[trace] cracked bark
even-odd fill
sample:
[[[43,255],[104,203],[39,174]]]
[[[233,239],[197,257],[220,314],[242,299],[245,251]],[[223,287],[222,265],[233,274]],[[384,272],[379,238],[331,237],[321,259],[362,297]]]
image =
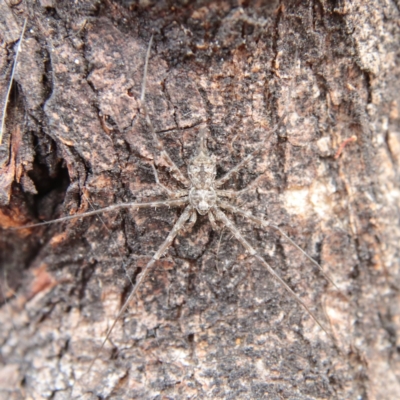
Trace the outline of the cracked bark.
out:
[[[1,150],[1,232],[0,398],[69,399],[74,379],[86,371],[118,309],[131,290],[123,266],[134,280],[180,216],[181,209],[124,211],[37,229],[11,231],[6,228],[81,212],[119,202],[165,198],[156,187],[150,164],[153,152],[150,134],[138,109],[144,57],[151,34],[155,32],[147,85],[147,102],[153,123],[166,149],[183,173],[197,148],[199,124],[206,123],[209,129],[208,149],[218,158],[218,176],[222,176],[260,143],[287,109],[285,125],[269,138],[259,155],[225,186],[239,190],[260,176],[257,187],[242,198],[241,206],[279,225],[329,272],[350,299],[346,302],[294,248],[273,232],[264,231],[238,216],[233,218],[241,232],[333,332],[334,342],[325,336],[313,321],[227,232],[213,233],[207,218],[199,218],[192,231],[179,234],[166,256],[157,264],[124,318],[119,322],[89,376],[74,391],[75,398],[378,399],[397,399],[400,389],[399,320],[399,178],[400,146],[399,113],[399,5],[392,1],[327,2],[263,1],[257,3],[215,2],[150,2],[82,1],[75,3],[44,0],[37,2],[0,2],[2,45],[0,49],[2,100],[4,96],[23,17],[29,18],[6,122],[7,130]],[[172,188],[180,188],[157,158],[161,181]],[[341,143],[355,134],[357,141],[347,143],[339,157],[334,158]]]

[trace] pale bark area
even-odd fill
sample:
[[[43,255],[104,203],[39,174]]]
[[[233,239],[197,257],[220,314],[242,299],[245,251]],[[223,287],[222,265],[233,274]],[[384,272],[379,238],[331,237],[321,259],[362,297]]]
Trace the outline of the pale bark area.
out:
[[[11,231],[6,228],[91,210],[111,204],[166,198],[156,185],[150,164],[154,148],[139,106],[145,52],[152,32],[154,36],[147,83],[147,102],[153,123],[165,148],[184,174],[198,147],[199,126],[208,125],[208,148],[217,157],[219,177],[256,149],[287,110],[288,115],[279,131],[269,136],[257,157],[225,186],[239,191],[257,178],[256,186],[235,203],[277,224],[322,265],[350,300],[344,299],[299,252],[273,231],[264,231],[240,217],[230,216],[249,241],[332,331],[334,339],[328,338],[308,315],[226,231],[213,233],[208,219],[200,217],[193,228],[178,235],[165,257],[158,262],[126,315],[118,323],[90,374],[74,387],[75,399],[397,399],[400,392],[400,258],[399,189],[400,137],[399,117],[400,87],[400,14],[398,1],[372,0],[337,1],[179,2],[88,1],[66,2],[51,0],[20,2],[0,0],[0,92],[3,100],[24,16],[29,18],[13,92],[7,111],[7,131],[0,152],[1,182],[1,297],[9,299],[0,308],[0,399],[69,399],[74,380],[86,371],[130,288],[123,266],[134,280],[178,219],[182,209],[125,211],[29,230]],[[172,189],[180,188],[156,156],[161,181]],[[356,140],[347,144],[338,158],[334,157],[342,142],[355,135]]]

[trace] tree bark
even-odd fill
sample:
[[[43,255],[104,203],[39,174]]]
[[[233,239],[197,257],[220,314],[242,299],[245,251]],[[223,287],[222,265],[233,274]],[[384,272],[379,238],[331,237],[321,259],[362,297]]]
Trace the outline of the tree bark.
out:
[[[289,1],[78,1],[0,1],[2,45],[0,49],[1,94],[4,99],[24,17],[29,19],[6,116],[6,130],[0,154],[1,292],[0,325],[0,399],[66,399],[397,399],[400,392],[400,252],[399,195],[400,133],[399,124],[400,78],[400,7],[397,0]],[[274,230],[265,230],[238,215],[228,214],[240,231],[331,332],[328,336],[254,257],[250,256],[227,230],[213,231],[207,216],[199,217],[193,228],[180,232],[163,258],[157,262],[124,316],[120,319],[90,372],[86,373],[120,307],[128,297],[133,283],[170,231],[182,212],[182,207],[119,211],[36,228],[17,230],[10,229],[124,202],[163,199],[168,197],[156,183],[151,164],[155,162],[161,182],[173,191],[182,189],[155,146],[139,104],[146,50],[152,33],[154,37],[149,63],[146,97],[150,118],[167,153],[186,176],[189,160],[198,153],[200,127],[207,127],[207,148],[216,158],[219,178],[258,148],[256,155],[223,188],[240,190],[255,182],[234,204],[279,226],[329,273],[341,290],[335,290],[303,255]],[[283,117],[281,127],[270,133]]]

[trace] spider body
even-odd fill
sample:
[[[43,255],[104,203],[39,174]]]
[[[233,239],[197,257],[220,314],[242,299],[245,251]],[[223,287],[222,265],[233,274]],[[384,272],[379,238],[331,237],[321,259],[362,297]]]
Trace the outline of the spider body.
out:
[[[204,130],[202,130],[201,144],[199,154],[193,158],[188,167],[188,173],[191,186],[189,192],[189,202],[196,211],[201,215],[205,215],[211,211],[209,210],[217,204],[218,195],[215,189],[216,165],[216,161],[214,157],[209,155],[205,145]]]
[[[65,217],[55,220],[18,228],[26,228],[90,216],[123,208],[135,209],[161,207],[185,207],[167,236],[137,277],[132,289],[107,332],[85,375],[91,370],[106,342],[109,338],[118,320],[122,317],[129,306],[154,265],[167,251],[180,231],[194,225],[198,215],[207,215],[213,229],[217,230],[221,227],[227,228],[235,239],[239,241],[249,254],[257,259],[273,277],[277,280],[299,305],[303,307],[321,328],[324,332],[328,332],[309,308],[273,269],[242,234],[226,213],[236,214],[246,218],[263,229],[275,229],[290,243],[319,268],[326,279],[334,285],[331,279],[322,270],[321,266],[285,234],[278,226],[253,215],[248,211],[230,202],[231,199],[239,198],[241,194],[250,189],[251,185],[239,191],[220,189],[223,185],[259,152],[263,150],[265,142],[278,128],[286,115],[282,115],[276,127],[265,134],[265,138],[260,142],[255,151],[249,154],[237,165],[220,178],[216,179],[216,170],[217,162],[214,155],[210,155],[206,145],[206,128],[201,128],[199,133],[200,139],[200,145],[197,153],[190,162],[187,171],[187,178],[179,169],[164,149],[151,122],[145,102],[145,86],[148,62],[152,40],[150,40],[146,56],[142,91],[140,101],[140,107],[152,136],[156,151],[154,159],[159,156],[164,158],[172,176],[183,185],[184,189],[173,191],[159,182],[156,166],[152,164],[156,182],[168,195],[169,199],[149,202],[136,202],[115,204],[105,208]],[[70,396],[73,397],[73,388]]]

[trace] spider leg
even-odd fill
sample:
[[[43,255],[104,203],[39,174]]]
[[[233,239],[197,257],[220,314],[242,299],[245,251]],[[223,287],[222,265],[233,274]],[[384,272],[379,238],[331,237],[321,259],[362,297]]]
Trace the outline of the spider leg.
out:
[[[114,238],[111,231],[110,230],[101,216],[99,215],[98,217],[103,226],[106,230],[113,243],[119,254],[119,256],[122,262],[122,266],[124,270],[125,274],[129,281],[132,286],[134,286],[130,276],[126,267],[127,267],[127,263],[123,261],[123,255],[119,247],[117,242]],[[92,209],[95,210],[95,209],[90,200],[84,195],[83,195],[86,200],[89,204]]]
[[[248,185],[244,188],[238,191],[230,190],[218,190],[217,188],[216,192],[218,196],[236,199],[238,197],[252,189],[258,182],[263,176],[263,174],[261,174]]]
[[[189,204],[183,212],[164,241],[140,274],[135,284],[128,297],[120,309],[111,326],[108,330],[104,339],[94,358],[90,364],[86,372],[73,384],[70,397],[72,398],[73,391],[75,386],[75,383],[81,381],[83,377],[89,373],[100,354],[104,346],[111,334],[116,324],[128,307],[132,299],[145,279],[154,263],[161,258],[165,251],[167,250],[178,233],[183,227],[185,223],[190,217],[193,211],[193,207]]]
[[[188,231],[193,227],[197,220],[197,211],[195,210],[193,210],[189,220],[189,223],[183,228],[187,231]]]
[[[342,296],[347,297],[339,288],[334,282],[332,278],[325,272],[320,264],[310,256],[299,246],[280,228],[276,225],[270,223],[260,218],[256,217],[248,211],[242,209],[234,205],[232,205],[224,201],[221,201],[217,204],[222,208],[234,213],[241,215],[256,223],[264,228],[272,228],[276,230],[291,244],[297,249],[315,265],[318,267],[321,273],[327,281],[335,287]]]
[[[215,214],[216,219],[222,222],[224,226],[228,228],[237,240],[243,245],[250,255],[254,257],[258,260],[265,266],[268,271],[283,287],[296,301],[300,305],[305,309],[323,331],[329,336],[331,335],[329,333],[319,321],[316,316],[308,307],[298,296],[285,282],[259,254],[243,236],[232,222],[219,208],[214,206],[211,211]]]
[[[153,39],[153,35],[152,35],[147,49],[144,70],[143,74],[143,78],[140,101],[140,107],[143,112],[145,119],[146,123],[150,130],[154,144],[157,150],[160,154],[166,160],[175,179],[176,179],[186,187],[190,187],[190,182],[182,173],[177,166],[170,157],[163,147],[162,143],[159,139],[157,135],[153,125],[150,119],[145,101],[146,81],[147,76],[148,64]]]
[[[175,190],[173,191],[168,188],[160,182],[157,170],[154,164],[155,163],[151,163],[151,167],[152,167],[155,178],[157,185],[161,187],[164,191],[166,191],[171,198],[178,198],[183,197],[188,195],[188,190]]]
[[[188,197],[183,197],[179,199],[168,200],[149,202],[139,203],[135,202],[123,203],[113,205],[103,208],[79,214],[63,217],[49,221],[39,222],[41,223],[32,224],[16,227],[11,227],[8,229],[15,230],[26,229],[35,227],[57,223],[90,216],[95,215],[100,213],[113,211],[122,208],[131,208],[136,209],[149,207],[153,207],[155,208],[164,206],[168,207],[177,206],[182,206],[188,204]]]
[[[216,222],[215,217],[212,212],[209,212],[208,215],[209,220],[213,230],[217,232],[218,230],[219,232],[219,228]]]

